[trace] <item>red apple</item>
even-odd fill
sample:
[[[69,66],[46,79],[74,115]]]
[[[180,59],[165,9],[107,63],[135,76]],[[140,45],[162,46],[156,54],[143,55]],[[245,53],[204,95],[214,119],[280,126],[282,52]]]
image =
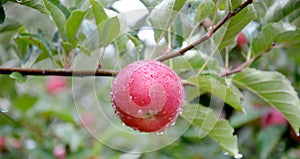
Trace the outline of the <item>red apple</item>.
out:
[[[245,36],[242,32],[240,32],[237,37],[237,48],[241,49],[245,46],[247,45],[247,40]]]
[[[67,82],[64,77],[60,76],[51,76],[51,77],[47,79],[46,84],[47,91],[51,94],[54,94],[60,92],[65,89],[67,88]]]
[[[287,124],[287,120],[286,119],[282,114],[282,113],[277,110],[273,108],[270,111],[263,116],[262,115],[261,122],[262,127],[267,127],[273,125],[285,125]]]
[[[143,132],[158,132],[163,131],[173,123],[174,123],[181,109],[184,99],[184,93],[183,86],[179,77],[171,68],[160,62],[152,60],[142,60],[130,64],[120,71],[113,83],[111,92],[113,105],[121,120],[128,126],[134,129]]]

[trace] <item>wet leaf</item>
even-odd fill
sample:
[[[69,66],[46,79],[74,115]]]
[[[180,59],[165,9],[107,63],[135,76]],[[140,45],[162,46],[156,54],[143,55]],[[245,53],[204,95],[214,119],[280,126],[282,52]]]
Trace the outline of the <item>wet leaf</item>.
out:
[[[26,77],[21,74],[22,73],[16,72],[11,73],[9,76],[9,77],[13,79],[14,79],[20,83],[24,83],[26,81]]]
[[[237,136],[233,134],[234,130],[227,120],[221,119],[217,119],[217,118],[212,110],[206,107],[199,105],[184,105],[183,108],[184,108],[183,113],[181,116],[186,120],[192,123],[197,127],[198,127],[201,134],[206,134],[216,142],[227,152],[231,155],[233,156],[238,154],[239,150],[238,151]]]
[[[49,11],[60,33],[60,34],[65,41],[67,37],[65,28],[66,18],[65,14],[55,5],[47,0],[43,0],[46,7]]]
[[[207,76],[202,75],[198,76],[195,76],[188,79],[187,81],[198,87],[199,87],[199,89],[204,91],[209,92],[213,95],[218,97],[225,102],[237,110],[242,111],[242,107],[240,99],[240,96],[231,88],[222,83],[218,80],[210,76]]]
[[[66,31],[67,36],[69,41],[71,41],[75,36],[79,28],[84,16],[85,16],[86,12],[87,11],[76,10],[74,11],[72,11],[71,15],[67,20],[65,25]]]
[[[164,35],[168,29],[173,23],[178,13],[184,5],[185,4],[185,0],[164,0],[154,8],[151,12],[149,16],[149,20],[155,32],[155,38],[156,42],[159,42]]]
[[[284,115],[291,125],[296,133],[297,134],[299,133],[300,123],[300,101],[298,96],[296,92],[287,78],[278,72],[274,72],[262,71],[254,69],[247,69],[242,72],[235,75],[233,79],[233,83],[241,88],[245,88],[259,97],[271,106],[278,110]]]
[[[90,2],[92,6],[92,8],[96,22],[96,24],[97,26],[104,22],[104,21],[108,19],[108,17],[103,7],[100,3],[95,0],[90,0]]]
[[[218,49],[222,49],[229,45],[231,45],[234,41],[239,32],[249,23],[255,18],[256,18],[256,12],[253,6],[254,5],[249,5],[249,6],[245,8],[237,14],[234,16],[217,31],[215,33],[213,36],[213,39],[218,47],[220,48]]]

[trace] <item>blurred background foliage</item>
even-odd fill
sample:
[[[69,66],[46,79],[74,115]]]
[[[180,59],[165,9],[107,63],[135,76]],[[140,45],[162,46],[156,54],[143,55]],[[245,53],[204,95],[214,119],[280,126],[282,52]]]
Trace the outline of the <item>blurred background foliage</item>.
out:
[[[244,1],[240,0],[189,0],[185,1],[159,0],[134,0],[135,4],[145,8],[137,12],[125,10],[117,6],[133,3],[133,1],[92,0],[88,1],[78,0],[1,0],[0,17],[0,67],[14,67],[48,69],[64,68],[87,69],[95,69],[99,58],[102,69],[119,70],[129,63],[142,59],[154,58],[170,50],[177,50],[191,41],[206,33],[208,28],[197,25],[207,18],[218,22],[226,15],[227,9],[234,10]],[[25,83],[18,82],[5,75],[0,75],[0,158],[56,158],[60,159],[69,158],[87,158],[91,159],[102,158],[124,158],[128,159],[141,158],[159,158],[163,159],[178,158],[200,159],[205,158],[233,158],[211,138],[199,138],[197,124],[192,126],[175,142],[159,150],[143,154],[122,152],[111,148],[99,142],[92,132],[100,132],[108,135],[104,142],[117,142],[130,147],[131,142],[119,142],[117,137],[110,129],[96,130],[89,130],[99,128],[101,124],[94,110],[100,104],[113,122],[122,126],[111,106],[110,99],[110,91],[111,77],[103,77],[79,79],[53,76],[49,77],[25,77]],[[255,2],[242,13],[223,27],[213,38],[218,45],[214,46],[211,40],[198,46],[195,51],[191,51],[184,57],[179,57],[165,62],[171,67],[185,80],[200,70],[205,61],[209,60],[202,74],[217,75],[221,73],[226,65],[219,61],[226,61],[225,53],[229,55],[228,68],[234,68],[247,60],[247,55],[249,51],[257,54],[275,43],[275,49],[271,49],[261,58],[254,62],[251,66],[260,70],[278,71],[286,76],[299,94],[300,89],[300,33],[298,29],[300,25],[300,0],[261,0]],[[279,111],[270,107],[265,101],[245,90],[240,90],[243,95],[242,105],[245,112],[237,111],[238,107],[230,107],[227,103],[220,113],[220,117],[228,120],[238,138],[238,145],[239,151],[246,159],[269,158],[300,158],[300,139]],[[210,100],[210,91],[206,90],[203,94],[191,88],[186,88],[186,101],[192,103],[200,103],[206,107]],[[237,45],[237,36],[239,32],[245,35],[246,44],[241,47]],[[208,57],[214,48],[219,48],[220,57],[212,59]],[[176,17],[169,12],[157,9],[165,7],[174,11],[180,11],[180,15]],[[289,32],[276,39],[272,35]],[[96,95],[99,101],[89,100]],[[122,133],[119,138],[127,138]],[[155,47],[156,51],[152,56],[152,51]],[[17,75],[16,79],[24,78]],[[195,52],[202,52],[200,56]],[[219,130],[219,134],[225,133]],[[188,117],[183,114],[182,118]]]

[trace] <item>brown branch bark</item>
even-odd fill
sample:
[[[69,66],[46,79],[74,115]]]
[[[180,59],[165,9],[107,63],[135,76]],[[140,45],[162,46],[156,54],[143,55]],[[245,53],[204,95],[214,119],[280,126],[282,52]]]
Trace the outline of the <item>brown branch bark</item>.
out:
[[[234,16],[249,5],[253,3],[253,0],[247,0],[244,2],[237,8],[233,11],[228,13],[214,28],[213,30],[209,32],[204,35],[198,40],[187,46],[176,52],[167,54],[161,56],[156,59],[158,61],[165,61],[172,58],[179,56],[183,56],[186,52],[194,48],[208,39],[222,26],[232,17]]]
[[[112,76],[112,77],[116,76],[118,72],[114,71],[104,70],[77,70],[59,69],[36,69],[18,68],[0,68],[0,74],[10,74],[14,72],[18,72],[23,75],[26,76],[26,75],[45,76],[68,76],[80,77],[93,76]]]
[[[275,43],[274,43],[271,45],[273,46],[261,52],[255,56],[250,59],[246,60],[245,62],[233,69],[229,71],[226,71],[220,75],[222,77],[229,76],[242,71],[247,67],[253,63],[254,62],[261,58],[264,54],[268,53],[269,51],[275,47]]]

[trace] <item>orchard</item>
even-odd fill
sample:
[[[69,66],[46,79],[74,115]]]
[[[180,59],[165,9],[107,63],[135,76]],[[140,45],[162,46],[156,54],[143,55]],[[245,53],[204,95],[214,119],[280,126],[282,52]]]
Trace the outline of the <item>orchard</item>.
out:
[[[158,159],[180,158],[251,159],[284,158],[295,159],[300,158],[300,58],[299,54],[300,42],[300,1],[295,0],[117,0],[0,0],[0,158],[11,159],[17,158],[96,159],[104,158],[137,159],[160,158]]]

